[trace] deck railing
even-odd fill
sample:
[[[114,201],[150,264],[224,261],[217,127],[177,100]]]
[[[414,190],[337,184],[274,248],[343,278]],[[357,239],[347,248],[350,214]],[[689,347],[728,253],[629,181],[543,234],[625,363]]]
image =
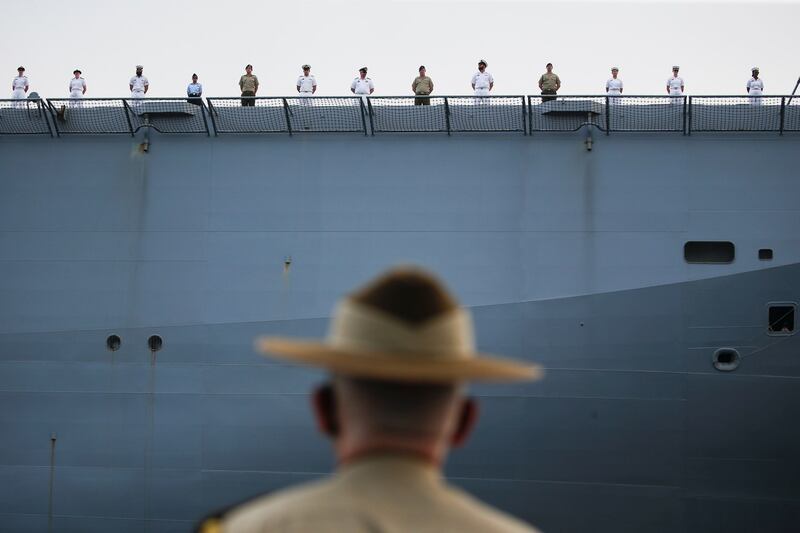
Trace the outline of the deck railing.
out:
[[[608,134],[630,132],[674,133],[688,135],[697,132],[800,132],[800,97],[782,96],[656,96],[560,95],[556,96],[429,96],[260,97],[164,98],[109,98],[0,100],[0,135],[44,134],[57,135],[88,134],[117,134],[134,135],[139,129],[152,129],[165,134],[250,134],[357,133],[363,135],[377,135],[385,133],[427,133],[514,132],[530,135],[545,133],[572,132],[589,127]]]
[[[0,99],[0,135],[39,135],[44,134],[53,136],[52,127],[46,116],[44,100],[36,98],[27,99]]]
[[[186,134],[199,133],[209,135],[206,109],[202,99],[191,98],[144,98],[140,99],[122,98],[88,98],[68,99],[51,99],[47,101],[56,135],[87,134],[126,134],[133,135],[141,128],[151,128],[162,133],[177,133]]]

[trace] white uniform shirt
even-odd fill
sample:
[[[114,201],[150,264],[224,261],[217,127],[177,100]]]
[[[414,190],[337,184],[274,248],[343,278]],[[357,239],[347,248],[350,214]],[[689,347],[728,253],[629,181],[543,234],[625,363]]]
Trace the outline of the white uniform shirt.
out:
[[[351,89],[358,95],[370,95],[370,90],[374,89],[374,85],[371,79],[367,76],[364,80],[357,76],[351,84]]]
[[[669,89],[669,95],[682,95],[682,87],[684,87],[684,80],[680,77],[672,77],[667,80],[667,85]]]
[[[760,95],[763,93],[764,85],[762,78],[757,79],[752,77],[747,83],[747,87],[751,95]]]
[[[78,93],[82,94],[84,89],[86,85],[85,79],[81,77],[79,78],[72,78],[69,83],[70,93]]]
[[[23,90],[29,85],[27,76],[18,76],[13,79],[12,86],[14,90]]]
[[[623,88],[623,83],[621,79],[617,78],[610,78],[606,83],[606,87],[608,95],[620,95]]]
[[[133,86],[132,92],[144,92],[145,87],[149,85],[148,79],[144,76],[135,76],[130,79],[129,85]]]
[[[187,86],[187,95],[190,96],[198,96],[202,95],[202,84],[198,83],[192,83]]]
[[[317,84],[314,76],[312,75],[307,76],[301,75],[298,79],[296,85],[302,93],[313,93],[313,88],[317,86]]]
[[[492,76],[488,71],[484,70],[484,72],[477,71],[472,77],[471,82],[476,90],[481,89],[489,89],[494,80]]]

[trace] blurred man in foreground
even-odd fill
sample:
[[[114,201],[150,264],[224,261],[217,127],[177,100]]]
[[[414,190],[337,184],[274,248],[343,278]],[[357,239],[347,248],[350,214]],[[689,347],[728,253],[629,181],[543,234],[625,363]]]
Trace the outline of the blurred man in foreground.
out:
[[[391,271],[344,299],[336,309],[326,341],[319,342],[274,338],[263,338],[258,345],[263,352],[282,359],[325,368],[332,373],[331,383],[318,387],[313,396],[314,412],[320,431],[332,440],[339,470],[330,478],[265,496],[227,512],[214,527],[227,533],[276,532],[320,532],[433,531],[533,533],[534,528],[481,502],[444,482],[441,471],[450,448],[464,444],[477,419],[477,403],[463,394],[465,381],[509,381],[538,379],[539,367],[477,354],[474,349],[471,318],[435,278],[420,270],[405,268]]]

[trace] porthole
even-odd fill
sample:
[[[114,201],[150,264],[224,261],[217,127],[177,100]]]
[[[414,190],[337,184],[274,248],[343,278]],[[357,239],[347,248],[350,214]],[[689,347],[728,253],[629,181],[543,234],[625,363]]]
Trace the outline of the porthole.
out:
[[[773,258],[773,250],[771,249],[765,248],[763,249],[759,249],[758,254],[758,256],[759,260],[772,260]]]
[[[768,310],[768,333],[772,335],[790,335],[794,333],[795,327],[795,315],[796,305],[792,303],[783,303],[781,304],[770,304]]]
[[[732,371],[739,367],[740,357],[738,350],[731,348],[720,348],[714,352],[712,361],[715,368],[720,371]]]
[[[163,343],[163,339],[158,335],[153,335],[148,338],[147,343],[149,348],[151,352],[156,352],[162,349]]]
[[[121,338],[117,335],[113,334],[108,336],[106,340],[106,346],[108,350],[114,352],[120,349],[121,345]]]
[[[684,246],[684,257],[686,262],[691,263],[718,264],[725,264],[733,262],[735,255],[735,248],[733,243],[728,241],[687,241]]]

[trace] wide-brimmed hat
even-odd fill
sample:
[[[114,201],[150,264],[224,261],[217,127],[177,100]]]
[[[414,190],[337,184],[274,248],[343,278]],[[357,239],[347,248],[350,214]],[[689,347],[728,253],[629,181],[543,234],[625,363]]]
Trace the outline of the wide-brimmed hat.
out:
[[[335,309],[327,337],[323,340],[308,340],[279,337],[263,337],[257,340],[257,349],[265,355],[303,364],[324,368],[335,374],[388,381],[431,383],[448,383],[468,381],[510,381],[533,380],[541,378],[543,372],[539,366],[477,352],[475,348],[471,316],[467,310],[455,307],[417,323],[408,322],[380,309],[347,297],[340,302]],[[391,277],[391,272],[382,279]]]

